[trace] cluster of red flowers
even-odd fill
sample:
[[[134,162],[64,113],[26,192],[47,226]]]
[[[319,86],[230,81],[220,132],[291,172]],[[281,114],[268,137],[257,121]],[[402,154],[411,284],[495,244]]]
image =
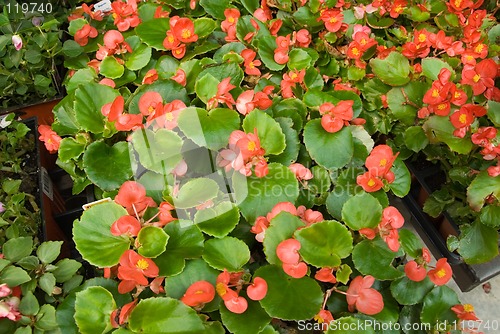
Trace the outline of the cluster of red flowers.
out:
[[[228,42],[237,42],[238,40],[236,34],[236,25],[240,16],[240,13],[238,9],[234,8],[228,8],[230,9],[225,9],[224,12],[225,20],[221,22],[221,28],[223,32],[227,33],[227,35],[224,39]]]
[[[208,111],[215,108],[221,103],[226,104],[228,108],[233,109],[233,105],[236,103],[233,97],[229,91],[237,87],[230,83],[231,77],[227,77],[220,82],[217,86],[217,90],[216,95],[210,98],[207,102],[207,106],[206,107]]]
[[[377,41],[370,37],[371,30],[369,27],[356,24],[353,29],[352,39],[354,40],[349,43],[347,50],[347,54],[348,58],[356,60],[356,66],[360,68],[365,68],[367,63],[360,61],[361,58],[367,50],[376,45],[377,45]]]
[[[357,184],[363,188],[367,192],[376,192],[384,187],[384,179],[388,184],[394,182],[395,176],[391,169],[393,164],[399,153],[395,155],[390,147],[386,145],[377,145],[370,153],[365,162],[365,165],[368,171],[357,177]]]
[[[281,95],[285,98],[290,98],[295,97],[294,92],[293,94],[292,88],[295,88],[296,84],[303,84],[306,71],[305,70],[305,69],[300,70],[294,69],[296,70],[292,70],[288,73],[283,73],[283,78],[280,84],[281,91]]]
[[[384,307],[384,303],[383,298],[379,291],[375,290],[372,286],[375,281],[374,277],[368,275],[364,277],[358,276],[352,280],[346,293],[346,297],[348,305],[349,311],[352,312],[356,310],[368,315],[373,315],[382,311]]]
[[[119,31],[115,30],[108,30],[104,35],[103,42],[104,40],[104,46],[100,46],[98,51],[96,53],[96,57],[98,60],[102,60],[106,57],[111,55],[127,53],[131,53],[132,49],[129,44],[125,42],[124,37]],[[118,58],[116,59],[123,64],[123,60]]]
[[[334,32],[343,31],[347,30],[348,26],[346,23],[343,23],[344,16],[341,10],[337,8],[331,9],[324,9],[320,11],[320,17],[316,20],[323,21],[326,29],[330,32]]]
[[[355,101],[352,100],[342,100],[336,105],[329,102],[323,103],[319,108],[320,114],[322,115],[321,122],[322,127],[329,133],[334,133],[340,131],[344,126],[348,126],[353,117],[353,111],[352,107]]]
[[[394,252],[398,251],[400,246],[399,239],[398,229],[402,227],[404,223],[404,219],[398,209],[392,206],[388,206],[383,210],[382,219],[378,226],[374,229],[368,228],[364,228],[358,231],[370,240],[375,238],[377,232],[387,244],[389,248]]]
[[[299,253],[297,252],[300,250],[301,246],[300,242],[295,239],[291,238],[283,241],[277,246],[276,250],[276,254],[282,262],[282,267],[285,273],[294,278],[301,278],[305,276],[308,271],[308,267],[306,263],[302,261]]]
[[[181,18],[178,16],[171,17],[169,22],[170,26],[170,30],[166,31],[166,36],[163,42],[163,46],[168,50],[172,50],[172,54],[175,58],[179,59],[183,58],[186,52],[186,44],[196,42],[198,39],[198,35],[194,33],[194,24],[192,20],[188,18]]]
[[[248,302],[244,297],[239,295],[240,292],[244,285],[249,283],[242,279],[244,272],[230,273],[225,269],[223,272],[219,274],[216,280],[216,287],[215,289],[217,293],[222,299],[227,309],[232,312],[238,314],[244,313],[248,307]],[[246,292],[247,296],[252,300],[258,301],[263,299],[267,295],[268,287],[267,283],[262,277],[254,277],[254,282],[248,285]],[[231,289],[235,287],[235,290]]]
[[[275,88],[270,85],[265,87],[262,91],[256,92],[253,90],[246,90],[240,94],[236,101],[236,109],[241,115],[246,115],[256,108],[263,110],[267,109],[272,106],[272,101],[269,96]]]
[[[497,159],[497,165],[488,167],[487,171],[490,176],[493,177],[500,175],[500,144],[497,139],[497,134],[498,130],[493,127],[479,127],[476,133],[472,134],[471,138],[472,142],[482,148],[480,152],[485,160],[493,160]]]
[[[112,10],[111,12],[114,19],[114,23],[117,27],[119,31],[126,31],[139,25],[141,21],[138,15],[137,8],[137,0],[129,0],[125,3],[120,0],[116,0],[111,4]]]
[[[40,141],[44,142],[44,144],[49,153],[55,153],[58,151],[62,138],[54,131],[53,131],[49,125],[41,125],[38,127],[38,131],[40,135],[39,138]]]
[[[238,130],[232,132],[229,139],[229,148],[221,151],[217,158],[217,163],[219,167],[224,167],[226,171],[235,170],[246,176],[252,175],[252,166],[257,177],[264,177],[269,173],[268,168],[267,161],[264,156],[265,152],[265,149],[261,147],[259,138],[257,134],[257,129],[254,129],[254,133],[245,134],[245,132]]]
[[[448,262],[446,258],[442,258],[437,261],[436,266],[431,269],[428,272],[427,269],[431,260],[430,251],[426,248],[422,248],[422,255],[413,260],[407,262],[404,269],[405,273],[410,280],[417,282],[424,280],[428,276],[433,283],[437,285],[444,285],[449,282],[453,274],[452,269]]]
[[[20,320],[22,316],[19,310],[21,291],[20,287],[16,287],[11,289],[7,284],[0,284],[0,319],[5,318],[10,319],[8,320],[16,321]]]
[[[265,217],[261,216],[257,217],[255,222],[250,231],[255,234],[256,234],[255,239],[260,242],[263,242],[265,236],[265,232],[269,226],[272,219],[282,212],[287,212],[298,217],[306,224],[304,227],[308,226],[314,223],[319,222],[324,220],[323,216],[321,212],[308,209],[304,206],[295,207],[293,203],[289,202],[280,202],[274,206],[272,210]],[[312,175],[308,169],[299,164],[293,164],[301,166],[288,167],[293,171],[297,171],[296,176],[299,177],[307,177],[308,179],[312,178]]]

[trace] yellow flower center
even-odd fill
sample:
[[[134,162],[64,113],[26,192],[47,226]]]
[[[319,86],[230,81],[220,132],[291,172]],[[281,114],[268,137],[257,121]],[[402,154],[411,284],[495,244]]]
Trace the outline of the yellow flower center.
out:
[[[334,17],[330,18],[329,22],[332,23],[336,23],[337,21],[338,20]]]
[[[373,187],[375,185],[375,181],[372,179],[370,179],[367,184],[368,184],[369,187]]]
[[[446,276],[446,271],[443,269],[441,269],[436,272],[436,276],[439,278],[444,278],[442,277]]]
[[[232,17],[230,17],[227,19],[229,23],[234,23],[235,21],[236,20]]]
[[[403,7],[400,5],[399,5],[395,8],[395,12],[397,13],[401,13],[403,11]]]
[[[324,323],[324,320],[321,316],[317,315],[314,317],[315,322],[316,321],[318,321],[316,322],[320,324]]]
[[[173,36],[171,35],[170,34],[167,38],[167,39],[169,43],[173,43],[175,40]]]
[[[463,124],[465,124],[467,120],[467,118],[466,114],[461,114],[459,117],[459,122]]]
[[[360,42],[361,45],[366,45],[367,43],[366,39],[364,38],[362,38]]]
[[[444,110],[446,108],[446,104],[439,104],[437,108],[440,110]]]
[[[383,167],[386,166],[387,162],[387,159],[383,158],[385,159],[381,159],[379,165],[379,166]]]
[[[432,94],[432,98],[433,97],[435,98],[439,96],[439,91],[436,89],[435,88],[432,92],[431,96]]]
[[[464,311],[470,313],[470,312],[474,312],[474,307],[470,304],[464,304],[463,307],[464,307]]]
[[[165,117],[167,121],[172,121],[173,119],[174,118],[172,113],[167,113],[166,112]]]
[[[479,74],[477,74],[473,77],[473,81],[477,83],[480,79],[481,78]]]
[[[141,259],[137,261],[136,266],[137,268],[141,270],[145,270],[148,269],[149,265],[147,261],[145,259]]]
[[[254,66],[253,62],[251,62],[248,67],[251,69],[255,68],[255,64]]]
[[[421,33],[420,35],[419,33],[418,39],[420,43],[421,41],[421,43],[426,41],[427,38],[425,34]]]
[[[459,92],[455,92],[454,94],[454,98],[457,99],[461,97],[461,93]]]
[[[247,146],[247,149],[250,151],[254,151],[256,148],[256,143],[254,141],[250,141]]]
[[[197,292],[196,290],[194,294],[197,295],[203,294],[205,292],[202,290],[197,290]]]
[[[484,46],[484,44],[478,44],[475,48],[475,52],[478,53],[479,53],[483,50]]]
[[[360,54],[359,50],[355,47],[352,49],[352,53],[356,56],[358,56]]]
[[[219,282],[219,283],[216,284],[216,290],[219,296],[223,297],[226,293],[226,288],[224,284]]]
[[[290,76],[291,79],[293,80],[297,78],[299,76],[295,73],[292,73]]]
[[[455,7],[459,8],[462,2],[462,0],[456,0],[454,1]]]
[[[182,37],[186,39],[191,37],[191,33],[190,30],[186,29],[183,29],[181,35]]]
[[[117,14],[115,13],[113,13],[112,16],[113,19],[116,19],[117,18]]]

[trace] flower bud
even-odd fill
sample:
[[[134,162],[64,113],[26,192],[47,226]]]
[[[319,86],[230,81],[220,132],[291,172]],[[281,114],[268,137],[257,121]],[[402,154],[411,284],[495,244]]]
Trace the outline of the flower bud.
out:
[[[21,37],[18,35],[13,35],[12,38],[12,42],[16,50],[18,51],[22,48],[23,44]]]

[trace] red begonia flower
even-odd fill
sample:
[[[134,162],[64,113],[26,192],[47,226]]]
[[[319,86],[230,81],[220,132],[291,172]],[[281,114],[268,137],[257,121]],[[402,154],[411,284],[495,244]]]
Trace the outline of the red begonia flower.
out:
[[[480,319],[475,315],[474,311],[474,307],[470,304],[457,304],[459,305],[455,305],[450,309],[456,314],[459,319],[464,320],[477,321]]]
[[[259,277],[255,277],[254,279],[254,283],[248,286],[247,289],[247,294],[250,299],[257,301],[262,300],[266,295],[268,290],[268,286],[266,281],[263,278]]]
[[[199,307],[205,304],[210,302],[214,299],[215,295],[215,289],[213,285],[206,281],[202,280],[196,282],[189,286],[183,296],[180,300],[185,304],[192,307]]]
[[[290,238],[292,239],[286,239],[279,243],[276,249],[276,253],[278,257],[283,263],[294,264],[298,263],[300,260],[300,256],[298,252],[301,247],[300,241]]]
[[[145,116],[154,115],[162,112],[163,106],[163,99],[161,95],[157,92],[153,91],[148,91],[141,96],[138,104],[140,112]]]
[[[335,283],[337,282],[336,278],[333,274],[333,268],[332,268],[324,267],[326,268],[322,268],[316,272],[315,277],[315,279],[322,282]]]
[[[194,24],[192,20],[188,18],[180,18],[174,23],[176,24],[170,27],[173,33],[178,40],[183,43],[190,43],[198,41],[198,35],[194,33]]]
[[[425,267],[424,266],[420,266],[415,260],[411,260],[405,265],[404,270],[407,277],[411,280],[417,282],[424,280],[427,275],[427,272]]]
[[[384,183],[377,177],[372,174],[372,173],[368,171],[361,175],[357,176],[356,183],[360,186],[367,192],[375,192],[383,188]]]
[[[148,285],[148,280],[146,277],[154,278],[158,276],[159,269],[155,263],[151,259],[143,257],[132,250],[126,250],[120,259],[118,270],[118,278],[125,281],[132,281],[136,283],[136,285]]]
[[[282,266],[285,273],[294,278],[301,278],[305,276],[307,274],[308,268],[305,262],[299,262],[295,264],[282,263],[284,264]]]
[[[58,150],[60,146],[62,139],[55,131],[53,131],[49,125],[41,125],[38,127],[38,131],[40,135],[39,138],[40,141],[44,142],[44,144],[49,153],[56,153]]]
[[[451,278],[453,273],[451,267],[448,263],[446,258],[442,258],[438,260],[436,264],[435,269],[432,269],[427,273],[431,281],[435,284],[440,286],[446,284]]]
[[[142,227],[140,222],[136,218],[129,215],[121,217],[112,224],[110,230],[113,235],[118,236],[123,234],[127,234],[130,236],[137,236]]]
[[[119,190],[117,195],[114,199],[116,203],[121,205],[125,207],[132,207],[133,204],[140,202],[144,200],[146,196],[146,190],[143,185],[137,182],[133,181],[127,181],[122,184]]]
[[[384,307],[384,304],[382,296],[379,292],[371,287],[375,281],[374,277],[369,275],[364,277],[360,276],[355,277],[351,282],[346,294],[348,306],[351,313],[355,309],[368,315],[374,315],[382,311]]]

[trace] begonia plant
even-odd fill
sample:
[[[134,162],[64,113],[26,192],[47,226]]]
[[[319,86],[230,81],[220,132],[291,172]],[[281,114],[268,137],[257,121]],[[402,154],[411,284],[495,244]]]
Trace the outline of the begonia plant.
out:
[[[53,135],[58,136],[58,164],[73,177],[75,194],[93,183],[98,197],[106,200],[89,208],[73,225],[73,239],[84,260],[101,269],[105,278],[84,284],[58,307],[59,324],[65,333],[275,333],[293,329],[341,333],[353,328],[366,333],[387,332],[379,327],[384,323],[396,332],[408,332],[408,326],[421,323],[423,332],[460,332],[462,319],[476,319],[471,305],[461,305],[455,293],[446,285],[453,273],[445,258],[431,265],[428,251],[407,228],[400,211],[389,202],[389,196],[405,197],[410,188],[410,174],[403,160],[432,140],[461,147],[468,137],[472,119],[496,122],[498,91],[494,84],[498,69],[493,56],[498,29],[493,14],[496,3],[479,1],[339,1],[243,0],[157,1],[115,0],[107,9],[85,4],[70,17],[69,32],[75,39],[64,42],[65,65],[70,71],[65,83],[68,94],[54,109]],[[498,204],[497,191],[476,197]],[[498,182],[498,176],[479,173],[491,182]]]

